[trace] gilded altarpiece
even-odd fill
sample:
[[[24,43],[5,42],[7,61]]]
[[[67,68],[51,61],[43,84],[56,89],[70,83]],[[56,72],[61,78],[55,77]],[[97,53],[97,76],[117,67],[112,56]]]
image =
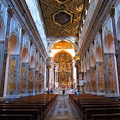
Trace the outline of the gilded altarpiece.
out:
[[[33,68],[29,68],[29,73],[28,86],[28,93],[33,93],[34,91],[33,92],[34,88],[35,76],[35,69]]]
[[[107,82],[106,80],[108,88],[108,92],[109,94],[114,93],[116,93],[117,92],[116,87],[117,89],[116,82],[115,68],[114,64],[115,66],[114,55],[115,54],[110,53],[108,54],[103,55],[105,56],[105,63],[106,67],[105,65],[106,77],[105,75]]]
[[[2,74],[3,62],[3,58],[4,52],[3,54],[4,50],[4,44],[0,42],[0,69],[1,67],[0,72],[0,91],[1,89],[1,84]]]
[[[39,71],[36,71],[35,74],[35,93],[38,93],[39,91]]]
[[[92,86],[93,92],[97,92],[97,85],[96,81],[97,83],[96,78],[96,68],[94,67],[89,68],[91,69],[90,72],[91,76]]]
[[[17,95],[19,90],[18,84],[19,74],[19,63],[20,57],[16,55],[10,55],[9,57],[9,61],[8,76],[8,82],[7,95]]]
[[[61,52],[56,55],[55,54],[54,61],[59,67],[58,71],[58,75],[59,87],[73,88],[73,68],[72,59],[71,55],[67,53],[64,51]]]
[[[28,70],[29,64],[27,63],[22,63],[21,66],[21,74],[20,87],[20,93],[22,94],[26,94],[27,92],[28,78]]]
[[[91,85],[90,76],[90,72],[91,71],[87,70],[87,75],[88,87],[89,92],[91,92]]]
[[[67,86],[68,80],[68,73],[66,72],[60,72],[59,75],[59,85],[63,86]]]
[[[96,65],[96,70],[98,78],[97,77],[98,81],[98,88],[100,93],[103,93],[104,91],[105,86],[103,85],[105,85],[104,80],[104,75],[103,62],[97,62]]]

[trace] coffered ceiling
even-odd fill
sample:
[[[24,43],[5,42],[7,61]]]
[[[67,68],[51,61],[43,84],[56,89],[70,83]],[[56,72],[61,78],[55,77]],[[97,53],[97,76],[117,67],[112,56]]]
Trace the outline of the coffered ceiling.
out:
[[[88,0],[38,0],[39,8],[41,9],[44,22],[45,26],[46,32],[47,37],[54,37],[69,36],[74,37],[78,36],[78,32],[81,25],[82,27],[83,23],[82,21],[85,17],[85,10],[88,5]]]

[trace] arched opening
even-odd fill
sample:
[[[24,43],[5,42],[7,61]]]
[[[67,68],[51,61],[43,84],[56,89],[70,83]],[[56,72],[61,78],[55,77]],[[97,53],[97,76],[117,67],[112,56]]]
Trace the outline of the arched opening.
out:
[[[17,53],[18,45],[18,44],[17,38],[14,34],[10,36],[8,44],[8,54],[16,54]]]
[[[26,48],[25,48],[22,50],[21,59],[22,62],[27,62],[28,60],[28,49]]]
[[[115,51],[114,45],[113,36],[110,34],[109,33],[106,37],[105,41],[105,45],[104,48],[106,53],[114,53],[115,52],[114,49]]]
[[[57,53],[53,56],[53,60],[52,60],[54,64],[53,65],[54,73],[53,80],[54,78],[54,83],[53,87],[58,88],[58,86],[61,90],[61,88],[64,89],[62,88],[67,89],[72,89],[73,87],[73,65],[72,67],[73,63],[72,65],[73,58],[71,54],[63,50],[61,50],[61,51]]]
[[[64,44],[63,45],[61,44],[62,46],[60,47],[60,45],[58,45],[58,47],[56,47],[57,48],[56,50],[57,50],[58,53],[58,50],[57,49],[65,49],[65,50],[68,50],[69,49],[70,51],[69,52],[71,52],[70,48],[71,49],[70,46],[72,46],[73,47],[73,49],[77,54],[78,48],[77,45],[75,43],[68,39],[56,39],[56,40],[54,40],[53,42],[50,43],[48,47],[48,55],[49,55],[49,57],[53,57],[53,52],[52,52],[55,45],[58,43],[59,44],[59,43],[65,43],[65,44],[68,43],[69,45],[66,46],[66,48],[61,47],[64,46]],[[69,45],[71,45],[69,46]],[[65,43],[66,42],[66,43]]]
[[[91,67],[94,67],[95,65],[95,58],[92,54],[91,59]]]
[[[39,65],[37,60],[35,67],[36,70],[39,70]]]
[[[100,47],[99,46],[96,50],[96,61],[98,62],[102,62],[103,60],[102,55],[102,51]]]
[[[64,50],[69,53],[73,55],[71,56],[74,56],[75,58],[74,46],[69,42],[65,40],[59,40],[61,41],[57,41],[56,44],[55,42],[51,49],[51,57],[55,56],[54,55],[62,50]]]
[[[31,68],[34,67],[34,56],[31,56],[30,65]]]

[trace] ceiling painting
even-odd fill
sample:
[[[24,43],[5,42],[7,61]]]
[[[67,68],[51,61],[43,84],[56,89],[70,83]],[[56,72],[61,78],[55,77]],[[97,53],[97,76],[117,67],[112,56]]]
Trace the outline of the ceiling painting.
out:
[[[80,18],[85,16],[83,15],[85,10],[85,6],[87,5],[88,1],[89,0],[38,0],[39,7],[42,11],[42,13],[43,19],[45,24],[47,37],[54,37],[67,36],[76,37],[78,34],[78,30],[80,26],[80,20],[83,18]]]

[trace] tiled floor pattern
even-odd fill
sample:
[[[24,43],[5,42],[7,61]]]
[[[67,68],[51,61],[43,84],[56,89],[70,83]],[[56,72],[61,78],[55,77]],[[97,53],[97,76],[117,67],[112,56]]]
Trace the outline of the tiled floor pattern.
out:
[[[76,110],[70,101],[68,96],[64,96],[60,95],[60,97],[59,95],[55,104],[54,104],[48,113],[48,114],[45,120],[81,120]]]

